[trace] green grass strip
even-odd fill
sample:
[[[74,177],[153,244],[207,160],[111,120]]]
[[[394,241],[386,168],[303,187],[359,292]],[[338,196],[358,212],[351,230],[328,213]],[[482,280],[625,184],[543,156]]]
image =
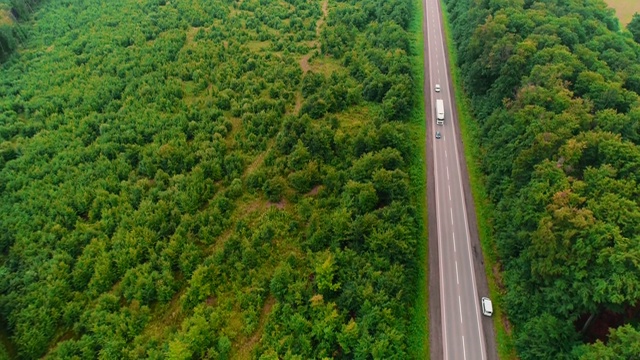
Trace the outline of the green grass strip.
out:
[[[427,359],[429,355],[429,316],[428,311],[429,305],[428,278],[428,222],[426,204],[426,162],[425,155],[426,151],[425,136],[426,132],[425,125],[424,92],[423,86],[424,82],[424,59],[423,55],[424,41],[422,29],[423,19],[423,3],[419,0],[413,0],[414,14],[409,30],[413,39],[412,45],[411,60],[414,77],[414,105],[409,126],[412,136],[413,147],[416,152],[412,160],[410,169],[411,185],[411,193],[420,218],[422,219],[421,236],[418,242],[417,257],[418,264],[414,287],[417,289],[412,311],[411,327],[408,336],[408,352],[411,359]]]

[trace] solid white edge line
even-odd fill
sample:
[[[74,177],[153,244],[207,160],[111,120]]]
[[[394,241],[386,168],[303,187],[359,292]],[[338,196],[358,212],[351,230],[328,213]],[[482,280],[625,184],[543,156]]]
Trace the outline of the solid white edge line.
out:
[[[462,194],[463,215],[467,239],[465,243],[467,245],[469,261],[473,286],[474,308],[476,315],[477,322],[480,339],[481,359],[486,360],[486,355],[484,347],[484,334],[481,325],[481,318],[479,313],[477,304],[479,304],[478,290],[474,272],[473,259],[471,253],[469,224],[468,224],[466,204],[462,182],[461,167],[459,159],[457,144],[457,134],[454,128],[453,134],[454,138],[454,146],[456,161],[458,168],[458,176],[460,191],[461,196]],[[449,83],[449,75],[448,71],[445,71],[445,80],[448,85]],[[451,90],[447,85],[447,92],[450,100],[451,98]],[[450,117],[453,124],[454,117],[452,112]],[[449,103],[451,111],[453,108],[453,104]],[[442,44],[444,52],[444,39]]]
[[[484,334],[481,327],[481,321],[477,306],[478,302],[477,285],[473,268],[473,261],[470,248],[470,233],[466,211],[466,205],[462,183],[461,166],[459,160],[457,160],[459,175],[459,184],[462,196],[463,212],[463,216],[465,224],[467,239],[466,243],[468,247],[468,254],[469,256],[473,286],[474,305],[473,308],[475,309],[480,340],[481,359],[486,360],[486,355],[484,347]],[[454,127],[454,147],[456,155],[456,159],[459,159],[457,146],[457,135]],[[439,17],[442,18],[442,13],[441,4],[438,0],[436,4]],[[445,70],[445,82],[449,85],[449,74],[448,67],[446,66],[447,72]],[[445,54],[445,47],[444,38],[442,38],[440,42],[442,47],[443,54]],[[450,100],[452,99],[451,94],[451,90],[449,86],[447,86],[447,91]],[[466,360],[466,352],[464,348],[464,336],[463,339],[463,345],[464,357]],[[453,104],[450,104],[450,111],[453,107]],[[453,124],[453,112],[451,118]],[[446,62],[446,55],[445,57],[445,66]]]

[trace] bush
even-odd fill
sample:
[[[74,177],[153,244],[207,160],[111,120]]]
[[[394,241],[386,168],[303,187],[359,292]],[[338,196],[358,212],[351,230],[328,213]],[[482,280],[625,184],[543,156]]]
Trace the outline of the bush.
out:
[[[286,187],[286,182],[282,177],[278,176],[273,178],[266,181],[265,182],[262,189],[270,202],[279,202],[284,194]]]

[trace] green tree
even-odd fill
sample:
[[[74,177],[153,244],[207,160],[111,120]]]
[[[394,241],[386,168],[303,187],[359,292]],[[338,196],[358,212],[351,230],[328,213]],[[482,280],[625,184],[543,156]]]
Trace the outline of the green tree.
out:
[[[634,40],[638,43],[640,43],[640,14],[636,13],[634,13],[631,20],[627,25],[627,29],[632,35]]]
[[[273,295],[280,301],[284,301],[286,293],[287,293],[289,284],[292,282],[292,270],[290,266],[286,263],[279,266],[275,271],[273,277],[270,282],[270,290]]]
[[[548,314],[544,314],[532,318],[525,326],[516,339],[516,348],[520,357],[524,360],[543,359],[571,359],[569,352],[576,343],[577,339],[577,335],[571,323],[564,322]]]
[[[187,360],[192,358],[192,353],[189,349],[188,345],[183,342],[179,340],[175,340],[171,342],[170,341],[168,349],[167,358],[171,360]]]
[[[578,346],[574,352],[580,360],[592,360],[601,359],[616,360],[631,359],[640,356],[640,332],[630,325],[625,325],[618,328],[612,328],[609,333],[608,339],[606,344],[599,340],[592,344]]]
[[[419,229],[412,198],[401,190],[415,150],[405,139],[415,126],[387,119],[408,111],[415,75],[407,56],[413,35],[406,31],[414,13],[409,0],[345,2],[323,14],[321,2],[254,0],[239,3],[153,0],[110,3],[86,1],[80,7],[61,2],[0,0],[0,94],[0,289],[0,313],[18,358],[220,358],[232,356],[231,344],[259,335],[252,357],[333,358],[348,345],[347,357],[406,357],[407,338],[402,336],[410,321],[406,309],[412,291],[391,282],[408,279]],[[624,50],[617,47],[600,63],[613,59],[618,67],[626,63]],[[265,209],[258,190],[275,203],[287,195],[288,206]],[[314,71],[301,69],[300,58],[307,58]],[[26,21],[37,8],[38,21]],[[7,50],[25,49],[9,58]]]
[[[341,285],[339,282],[334,282],[334,260],[330,253],[322,258],[322,256],[319,261],[315,267],[315,279],[318,290],[322,293],[327,294],[331,291],[335,291],[339,289]]]
[[[350,180],[345,186],[345,194],[347,206],[352,207],[358,214],[363,214],[373,210],[376,206],[378,202],[378,198],[374,186],[370,183],[358,183]]]
[[[301,114],[307,114],[313,119],[318,119],[325,115],[329,107],[326,101],[318,95],[314,94],[307,98],[302,105],[301,110]]]
[[[286,182],[282,177],[278,176],[277,177],[267,180],[264,184],[262,188],[270,202],[276,202],[280,201],[283,195],[286,188]]]

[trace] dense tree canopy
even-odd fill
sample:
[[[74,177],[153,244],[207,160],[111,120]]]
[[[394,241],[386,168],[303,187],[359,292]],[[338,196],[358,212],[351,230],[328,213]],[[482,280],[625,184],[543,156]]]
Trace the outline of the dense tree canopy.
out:
[[[627,29],[632,35],[634,40],[638,43],[640,43],[640,14],[636,13],[634,13],[632,18],[628,25],[627,24]]]
[[[461,0],[448,0],[448,5],[465,89],[470,97],[479,126],[488,191],[495,206],[495,237],[506,280],[506,310],[515,328],[516,348],[521,359],[556,359],[635,358],[640,356],[637,347],[624,349],[620,344],[638,341],[638,305],[640,301],[640,178],[640,108],[637,72],[640,59],[640,46],[619,30],[613,11],[602,2],[530,1],[484,2]],[[592,345],[579,345],[595,338],[602,340]]]
[[[421,217],[413,206],[420,200],[410,193],[409,159],[417,152],[406,140],[414,80],[408,55],[410,38],[407,29],[413,9],[409,0],[324,1],[288,0],[201,1],[121,0],[48,1],[35,8],[35,1],[11,1],[18,12],[34,10],[29,22],[20,26],[28,34],[0,68],[0,322],[12,357],[28,359],[44,356],[63,359],[188,358],[407,358],[409,311],[415,289],[406,288],[416,274],[416,257]],[[1,25],[0,42],[12,41]]]

